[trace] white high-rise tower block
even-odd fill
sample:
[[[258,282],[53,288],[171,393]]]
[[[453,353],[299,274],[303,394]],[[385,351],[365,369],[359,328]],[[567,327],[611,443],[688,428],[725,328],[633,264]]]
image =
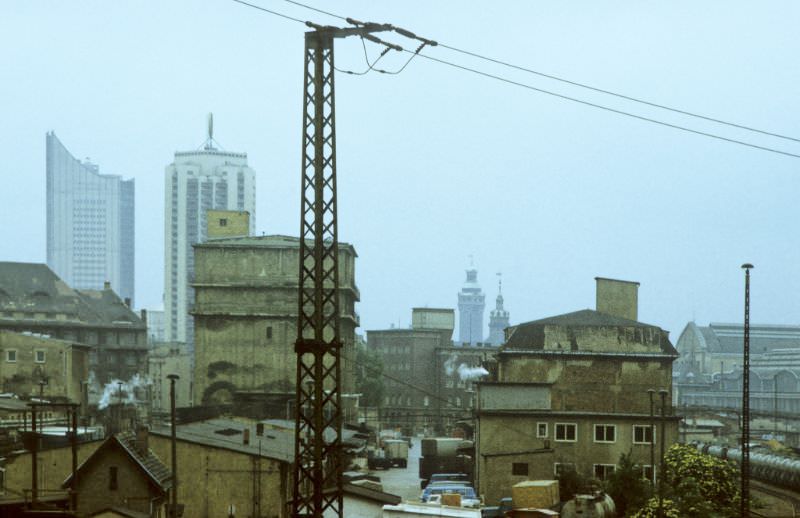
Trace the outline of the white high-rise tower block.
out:
[[[194,300],[193,290],[194,260],[193,245],[206,240],[206,214],[209,209],[247,211],[250,215],[250,234],[254,234],[255,222],[255,172],[247,165],[247,154],[223,151],[215,147],[216,142],[213,138],[213,125],[209,116],[208,139],[201,149],[194,151],[176,152],[172,163],[165,168],[165,292],[164,296],[166,329],[165,333],[167,341],[187,343],[191,354],[194,352],[193,321],[189,313]]]

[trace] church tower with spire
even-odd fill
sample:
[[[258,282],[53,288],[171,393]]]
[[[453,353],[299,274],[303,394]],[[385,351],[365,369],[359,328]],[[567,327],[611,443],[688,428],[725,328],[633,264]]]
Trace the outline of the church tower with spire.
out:
[[[482,330],[485,305],[485,296],[480,286],[477,281],[477,269],[471,264],[469,269],[466,270],[467,278],[458,295],[459,323],[459,341],[462,345],[469,346],[482,342]]]
[[[498,273],[498,294],[496,300],[496,308],[490,312],[489,330],[490,330],[487,342],[494,346],[501,346],[504,342],[504,329],[509,326],[509,312],[505,310],[503,305],[504,301],[502,294],[502,278],[500,273]]]

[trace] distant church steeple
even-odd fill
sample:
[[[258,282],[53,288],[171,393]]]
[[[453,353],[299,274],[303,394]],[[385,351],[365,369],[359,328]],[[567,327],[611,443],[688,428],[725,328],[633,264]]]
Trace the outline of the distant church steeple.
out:
[[[490,312],[490,318],[489,327],[490,333],[487,342],[494,346],[501,346],[504,342],[504,329],[509,326],[509,312],[505,310],[503,305],[504,301],[502,294],[502,274],[497,272],[498,278],[498,294],[496,300],[496,308]]]
[[[459,341],[463,345],[475,345],[482,342],[482,330],[485,305],[485,297],[477,281],[477,271],[471,261],[470,268],[466,270],[467,278],[458,295],[459,323]]]

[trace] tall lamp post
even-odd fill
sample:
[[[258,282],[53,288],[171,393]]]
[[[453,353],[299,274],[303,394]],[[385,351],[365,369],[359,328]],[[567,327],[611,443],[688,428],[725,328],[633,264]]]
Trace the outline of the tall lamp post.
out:
[[[663,517],[663,487],[665,475],[664,464],[665,434],[666,396],[668,395],[668,391],[660,388],[659,393],[661,399],[659,440],[660,450],[659,479],[658,477],[658,514],[659,518]]]
[[[743,356],[742,393],[742,426],[741,449],[741,502],[740,515],[745,518],[749,517],[749,437],[750,433],[749,404],[750,332],[749,310],[750,302],[750,269],[755,268],[752,264],[746,263],[741,266],[745,271],[745,294]]]
[[[648,389],[648,393],[650,406],[650,456],[651,478],[651,485],[655,487],[655,458],[654,454],[655,442],[655,433],[654,410],[654,399],[655,389]],[[659,479],[661,474],[659,472]]]
[[[178,484],[177,469],[176,446],[176,407],[175,384],[179,377],[177,374],[171,374],[166,377],[170,380],[170,408],[171,412],[170,416],[171,424],[171,463],[172,477],[171,502],[169,507],[168,518],[177,518],[183,515],[183,509],[177,504],[177,492]]]

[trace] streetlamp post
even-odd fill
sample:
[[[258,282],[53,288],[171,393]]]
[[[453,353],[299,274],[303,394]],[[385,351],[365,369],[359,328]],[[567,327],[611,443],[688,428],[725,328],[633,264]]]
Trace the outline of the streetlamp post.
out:
[[[658,485],[658,516],[663,517],[663,487],[665,475],[664,462],[665,436],[666,396],[668,395],[668,391],[662,388],[659,393],[661,399],[660,422],[660,438],[659,442],[660,448],[660,459]]]
[[[749,476],[750,454],[749,450],[750,420],[749,397],[750,341],[750,324],[749,320],[750,294],[750,269],[755,268],[752,264],[746,263],[741,266],[745,271],[745,297],[744,320],[743,361],[742,386],[742,417],[741,460],[741,500],[740,515],[745,518],[749,517]]]
[[[650,480],[653,487],[655,486],[655,458],[654,456],[655,440],[654,406],[654,399],[655,389],[648,389],[648,393],[650,406],[650,459],[651,475]]]
[[[176,407],[175,384],[179,377],[177,374],[171,374],[166,377],[170,380],[170,405],[171,413],[170,417],[171,423],[171,461],[172,477],[171,500],[168,515],[169,518],[176,518],[182,515],[177,503],[177,491],[178,485],[177,468],[176,445]]]

